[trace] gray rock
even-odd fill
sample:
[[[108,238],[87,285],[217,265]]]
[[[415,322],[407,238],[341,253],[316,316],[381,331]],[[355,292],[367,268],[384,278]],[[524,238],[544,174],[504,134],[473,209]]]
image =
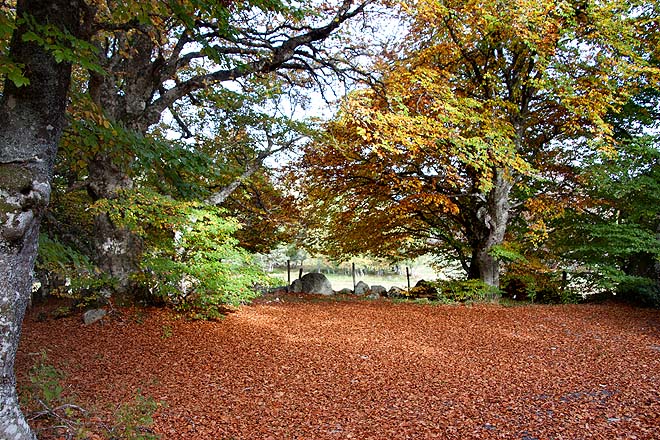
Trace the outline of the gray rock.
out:
[[[293,282],[291,286],[291,291],[294,293],[310,293],[328,295],[333,295],[334,293],[331,284],[325,275],[318,273],[308,273],[301,278]]]
[[[339,291],[335,292],[338,294],[343,295],[352,295],[353,293],[352,289],[344,288]]]
[[[380,297],[381,296],[385,296],[387,292],[387,290],[384,286],[378,285],[372,285],[370,291],[371,289],[371,292],[376,294]]]
[[[302,283],[301,279],[298,279],[294,280],[289,289],[291,293],[301,293],[302,291]]]
[[[102,319],[107,313],[107,311],[103,309],[93,309],[86,311],[83,315],[83,321],[85,325],[89,325],[94,323]]]
[[[360,281],[356,284],[355,289],[355,295],[363,295],[369,291],[370,290],[368,285],[364,282]]]

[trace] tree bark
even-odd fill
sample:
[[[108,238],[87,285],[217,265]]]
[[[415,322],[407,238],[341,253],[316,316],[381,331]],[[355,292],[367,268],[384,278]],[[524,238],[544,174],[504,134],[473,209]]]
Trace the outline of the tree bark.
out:
[[[89,93],[92,99],[110,120],[121,123],[129,129],[142,134],[147,132],[150,124],[140,124],[142,113],[160,84],[158,70],[162,64],[160,58],[153,62],[156,46],[147,35],[138,32],[132,39],[130,47],[126,47],[124,52],[118,51],[109,58],[105,58],[107,50],[101,49],[99,63],[105,67],[105,74],[90,73]],[[131,276],[137,272],[143,248],[143,243],[139,236],[128,229],[115,224],[107,213],[98,213],[94,219],[94,228],[91,240],[94,250],[93,258],[98,267],[117,282],[113,293],[129,298],[133,296],[133,285]],[[88,165],[87,191],[93,200],[105,199],[114,200],[121,196],[121,191],[133,189],[133,180],[124,169],[113,162],[112,157],[106,154],[98,154]]]
[[[499,287],[500,264],[498,259],[491,254],[493,247],[503,243],[509,219],[510,202],[509,197],[512,186],[503,169],[496,169],[494,173],[493,186],[487,196],[485,204],[477,209],[474,221],[476,225],[474,229],[471,243],[472,249],[472,255],[470,269],[468,277],[472,279],[480,279],[485,283],[495,287]]]
[[[11,44],[10,55],[15,62],[23,64],[25,75],[30,81],[30,85],[18,88],[10,81],[6,82],[0,103],[0,438],[13,440],[36,439],[20,410],[17,397],[14,364],[25,311],[30,299],[32,284],[32,272],[37,253],[40,220],[49,201],[53,164],[64,121],[71,68],[68,63],[57,63],[49,53],[34,43],[22,41],[22,36],[26,30],[23,24],[15,31]],[[40,24],[48,23],[77,35],[80,23],[81,2],[77,0],[18,0],[17,5],[17,17],[29,14]]]
[[[138,235],[127,229],[113,223],[108,213],[103,212],[96,215],[94,219],[94,228],[91,242],[94,249],[94,260],[102,271],[116,280],[115,293],[122,296],[131,297],[132,284],[131,277],[138,269],[140,259],[143,249],[143,243]],[[105,199],[111,200],[116,199],[122,190],[129,190],[133,188],[133,181],[120,168],[113,164],[111,158],[105,155],[99,155],[88,164],[89,176],[87,188],[88,193],[94,200]]]

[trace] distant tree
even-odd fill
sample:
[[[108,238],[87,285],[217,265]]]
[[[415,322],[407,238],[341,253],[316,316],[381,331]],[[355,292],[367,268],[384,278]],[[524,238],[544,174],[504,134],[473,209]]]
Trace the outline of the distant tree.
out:
[[[612,155],[597,155],[585,163],[579,178],[584,184],[580,191],[580,196],[585,202],[566,211],[565,215],[555,220],[550,226],[556,231],[548,244],[559,255],[567,260],[564,264],[573,269],[574,276],[584,278],[596,288],[618,291],[632,301],[649,305],[660,306],[660,141],[655,133],[660,126],[660,94],[656,89],[648,88],[635,96],[624,106],[609,117],[617,140],[616,153]]]
[[[324,201],[310,209],[310,214],[318,214],[327,239],[337,248],[354,254],[366,250],[379,254],[434,253],[459,259],[468,276],[498,287],[501,258],[516,258],[505,244],[514,218],[521,226],[542,227],[534,218],[568,201],[561,191],[573,184],[578,160],[596,150],[613,151],[612,131],[604,116],[647,83],[657,81],[658,70],[647,61],[657,46],[657,12],[652,4],[613,0],[602,3],[569,2],[423,1],[402,5],[403,15],[409,18],[408,34],[399,56],[387,56],[382,65],[382,82],[376,87],[349,94],[338,116],[326,126],[328,136],[309,146],[300,165],[305,168],[307,195]]]

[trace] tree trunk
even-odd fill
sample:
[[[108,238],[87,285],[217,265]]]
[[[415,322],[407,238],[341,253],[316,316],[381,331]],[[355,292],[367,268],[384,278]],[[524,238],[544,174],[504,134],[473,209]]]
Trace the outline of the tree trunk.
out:
[[[143,134],[159,119],[153,119],[145,122],[143,115],[146,104],[152,100],[154,92],[158,87],[158,73],[161,63],[152,60],[157,47],[146,34],[138,33],[130,39],[130,47],[121,47],[119,52],[105,59],[106,51],[100,50],[100,64],[107,68],[104,74],[90,73],[89,95],[111,121],[122,123],[128,129]],[[94,250],[94,261],[103,272],[113,278],[117,283],[114,294],[129,298],[134,298],[134,284],[130,278],[138,271],[143,248],[143,242],[138,235],[125,228],[115,224],[107,213],[98,213],[94,219],[94,228],[91,239]],[[109,155],[100,154],[88,163],[87,191],[93,200],[107,199],[111,201],[121,197],[121,191],[133,189],[133,181],[127,171],[128,164],[123,168],[114,163]]]
[[[485,247],[479,250],[477,258],[478,260],[479,277],[485,284],[496,287],[499,287],[499,261],[490,254],[491,247]]]
[[[103,212],[96,215],[94,219],[94,227],[92,241],[95,262],[104,273],[112,277],[117,281],[116,294],[130,297],[132,288],[131,276],[138,270],[139,262],[143,248],[142,240],[135,234],[129,230],[113,223],[108,213]],[[111,200],[116,199],[122,190],[129,190],[133,188],[133,181],[118,167],[114,165],[108,156],[100,155],[89,163],[89,176],[87,188],[89,194],[94,200],[105,199]]]
[[[24,71],[30,85],[18,88],[10,81],[6,82],[0,103],[0,438],[13,440],[36,439],[20,410],[17,397],[14,365],[24,314],[31,295],[33,265],[36,258],[40,221],[50,198],[50,183],[57,147],[63,126],[71,68],[67,63],[56,63],[53,57],[36,44],[22,41],[22,36],[26,29],[21,25],[13,35],[10,54],[14,61],[25,65]],[[82,4],[77,0],[18,0],[17,5],[17,17],[29,14],[39,23],[49,23],[61,29],[66,28],[74,35],[78,34]]]
[[[499,288],[499,277],[500,273],[499,260],[491,254],[493,247],[503,243],[509,219],[509,195],[513,184],[506,178],[504,170],[498,169],[494,171],[493,186],[486,197],[486,203],[477,210],[475,220],[476,226],[473,232],[474,236],[471,241],[472,251],[471,263],[468,277],[472,279],[481,279],[484,283]]]

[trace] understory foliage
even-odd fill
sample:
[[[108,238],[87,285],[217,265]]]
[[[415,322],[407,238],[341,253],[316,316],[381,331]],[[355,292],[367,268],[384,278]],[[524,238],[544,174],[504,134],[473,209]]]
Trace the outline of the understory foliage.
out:
[[[451,301],[463,302],[470,301],[476,301],[480,302],[497,299],[499,296],[499,289],[484,283],[480,280],[457,280],[445,281],[437,283],[438,295],[439,299],[445,299]]]
[[[268,285],[272,283],[250,253],[240,247],[234,235],[240,228],[240,224],[222,209],[197,202],[180,202],[159,194],[143,190],[127,193],[115,201],[103,200],[96,203],[93,208],[109,213],[111,219],[116,224],[129,229],[144,240],[145,247],[140,264],[140,271],[133,276],[149,298],[158,299],[202,318],[218,318],[224,304],[237,305],[247,302],[258,293],[257,285]]]
[[[194,201],[180,201],[147,189],[124,192],[114,200],[102,199],[94,203],[85,194],[67,193],[55,193],[54,198],[58,201],[46,222],[49,227],[41,236],[36,272],[43,293],[71,299],[80,307],[103,305],[110,297],[115,281],[112,277],[100,270],[91,257],[93,253],[85,238],[85,231],[89,231],[91,220],[97,211],[107,212],[117,226],[132,231],[141,241],[142,245],[138,256],[139,270],[132,276],[136,289],[135,298],[145,301],[170,304],[181,310],[202,318],[218,317],[223,305],[237,305],[248,301],[258,294],[258,286],[270,285],[273,281],[267,277],[251,253],[241,247],[236,235],[242,225],[221,208]],[[79,211],[72,203],[86,203],[89,207],[84,211]]]
[[[113,279],[100,271],[96,265],[87,256],[76,249],[46,235],[41,233],[39,243],[39,253],[35,268],[35,272],[38,284],[34,286],[35,290],[39,289],[43,292],[54,296],[72,299],[76,301],[78,305],[83,306],[97,304],[104,301],[104,295],[114,284]]]
[[[509,267],[502,281],[502,291],[504,296],[511,299],[521,301],[529,301],[544,304],[571,304],[580,302],[584,299],[580,294],[581,288],[588,292],[584,285],[569,285],[568,279],[564,278],[565,273],[561,271],[550,270],[544,265],[533,266],[528,264]]]
[[[442,302],[456,303],[495,301],[500,297],[500,290],[477,279],[471,279],[469,280],[446,280],[422,281],[410,291],[410,296],[429,296],[433,299]]]

